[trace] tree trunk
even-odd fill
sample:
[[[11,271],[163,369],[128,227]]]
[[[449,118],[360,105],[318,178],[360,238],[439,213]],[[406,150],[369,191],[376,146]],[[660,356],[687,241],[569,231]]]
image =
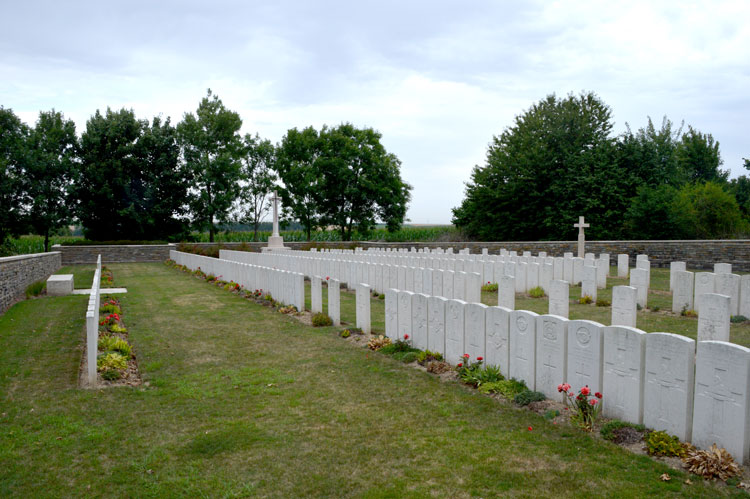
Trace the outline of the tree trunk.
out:
[[[44,252],[48,252],[49,250],[49,228],[47,227],[45,231],[44,250]]]

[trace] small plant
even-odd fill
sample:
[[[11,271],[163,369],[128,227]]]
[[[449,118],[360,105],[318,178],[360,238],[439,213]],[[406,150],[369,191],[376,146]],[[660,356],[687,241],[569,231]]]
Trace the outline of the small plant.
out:
[[[690,472],[712,480],[716,478],[724,480],[740,475],[741,471],[738,465],[726,449],[717,447],[714,443],[711,448],[707,450],[699,450],[692,446],[688,446],[685,457],[682,458],[684,464]]]
[[[117,324],[120,320],[120,315],[115,313],[111,313],[102,319],[99,324],[105,326],[110,327],[113,325]]]
[[[611,301],[602,298],[598,298],[596,301],[596,306],[599,307],[607,307],[611,306]]]
[[[646,434],[644,438],[646,445],[646,449],[649,455],[668,456],[674,456],[681,457],[686,454],[684,446],[680,441],[678,437],[670,435],[664,431],[653,431]]]
[[[730,322],[733,323],[741,323],[749,320],[748,319],[748,318],[742,315],[738,315],[734,316],[731,316],[730,318]]]
[[[217,278],[212,274],[204,274],[205,278],[208,282],[211,282],[215,280]]]
[[[528,295],[532,298],[543,298],[545,295],[544,289],[539,286],[533,288],[528,291]]]
[[[413,349],[409,340],[410,336],[406,333],[403,338],[384,346],[383,353],[390,354],[400,352],[405,352],[410,351],[416,349]]]
[[[688,309],[685,305],[681,311],[680,315],[684,317],[696,318],[698,315],[696,311],[691,309]]]
[[[265,301],[272,302],[273,300],[273,298],[271,294],[269,293],[267,293],[263,298]]]
[[[489,281],[481,287],[481,291],[488,292],[498,292],[498,283],[492,283]]]
[[[640,433],[645,431],[645,427],[640,424],[635,424],[618,420],[612,420],[603,424],[600,430],[600,434],[604,439],[619,443],[623,440],[622,436],[623,430],[629,430]]]
[[[410,363],[414,362],[418,360],[419,351],[414,350],[412,351],[394,353],[393,357],[405,363]]]
[[[426,368],[427,372],[435,374],[440,374],[451,371],[453,368],[450,364],[444,361],[432,361],[427,363]]]
[[[384,300],[385,298],[385,294],[380,294],[378,297],[379,300]]]
[[[279,308],[279,312],[283,314],[294,314],[298,311],[296,307],[292,305],[288,305],[288,306],[281,307]],[[314,320],[313,321],[313,326],[316,326]]]
[[[505,379],[500,373],[499,368],[492,366],[483,366],[483,357],[479,356],[474,363],[470,362],[470,358],[469,354],[463,354],[464,362],[458,364],[457,369],[458,375],[462,382],[471,386],[478,387],[485,383],[496,382]]]
[[[504,380],[482,384],[479,388],[480,391],[484,393],[499,393],[507,399],[512,400],[520,393],[528,390],[524,382],[513,379]]]
[[[643,309],[643,305],[642,307],[638,302],[636,305],[637,311],[641,311]]]
[[[380,335],[370,339],[367,344],[368,348],[375,351],[379,350],[384,347],[391,344],[391,339],[382,335]]]
[[[650,311],[653,312],[658,312],[662,309],[658,306],[652,306],[651,308],[650,306]]]
[[[552,420],[559,416],[560,415],[560,411],[556,409],[548,409],[543,415],[545,419]]]
[[[320,312],[313,315],[312,320],[312,325],[315,327],[324,327],[331,326],[333,323],[332,319],[326,314],[322,312]]]
[[[119,315],[122,313],[120,308],[117,303],[112,300],[104,303],[100,307],[100,312],[107,314],[115,314]]]
[[[26,288],[25,293],[26,298],[29,298],[33,296],[39,296],[46,288],[46,281],[42,280],[31,284]]]
[[[97,368],[101,370],[110,369],[117,369],[124,370],[127,366],[127,358],[121,354],[116,352],[108,352],[98,357],[97,362]]]
[[[339,334],[342,338],[347,338],[351,336],[351,332],[347,329],[343,329]]]
[[[593,303],[593,299],[591,296],[587,295],[583,295],[579,300],[579,303],[585,305],[587,305]]]
[[[601,412],[601,405],[602,393],[596,392],[592,397],[591,391],[587,385],[580,389],[577,396],[571,391],[571,387],[568,383],[564,383],[557,386],[558,392],[563,393],[565,405],[571,410],[571,421],[586,431],[592,431],[596,420]]]
[[[425,365],[430,362],[435,361],[443,361],[443,355],[437,352],[432,352],[428,350],[424,350],[426,351],[419,352],[418,356],[417,361],[420,365]]]
[[[126,334],[128,329],[118,324],[114,324],[108,327],[109,331],[120,334]]]
[[[526,406],[533,402],[538,402],[546,400],[546,396],[541,392],[533,391],[527,389],[517,394],[513,399],[515,403],[521,406]]]
[[[115,336],[106,335],[99,337],[98,344],[98,350],[106,352],[117,352],[127,358],[131,357],[132,347],[123,339]]]

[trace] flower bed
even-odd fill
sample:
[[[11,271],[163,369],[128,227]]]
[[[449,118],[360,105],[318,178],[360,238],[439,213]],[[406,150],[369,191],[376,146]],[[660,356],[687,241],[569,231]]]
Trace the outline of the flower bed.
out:
[[[122,306],[117,298],[110,296],[102,296],[102,302],[100,308],[97,361],[98,384],[111,385],[135,386],[140,384],[141,380],[138,370],[136,356],[128,336],[128,331],[123,319]]]

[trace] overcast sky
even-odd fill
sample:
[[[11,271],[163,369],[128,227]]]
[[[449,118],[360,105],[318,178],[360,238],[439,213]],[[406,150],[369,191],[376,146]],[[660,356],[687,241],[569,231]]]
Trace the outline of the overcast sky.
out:
[[[683,121],[719,140],[724,164],[734,177],[745,173],[741,158],[750,156],[750,2],[582,2],[490,2],[486,1],[270,2],[166,2],[144,1],[49,2],[0,0],[0,103],[33,125],[40,111],[55,108],[76,122],[79,135],[96,109],[131,107],[139,118],[169,115],[176,124],[186,112],[193,112],[209,87],[243,119],[243,132],[257,133],[277,143],[289,128],[348,122],[380,130],[385,147],[402,160],[402,177],[414,187],[408,217],[415,223],[449,223],[452,208],[460,204],[473,165],[483,164],[488,143],[526,109],[548,95],[593,91],[612,108],[616,133],[645,126],[648,115],[659,125],[664,114],[677,124]]]

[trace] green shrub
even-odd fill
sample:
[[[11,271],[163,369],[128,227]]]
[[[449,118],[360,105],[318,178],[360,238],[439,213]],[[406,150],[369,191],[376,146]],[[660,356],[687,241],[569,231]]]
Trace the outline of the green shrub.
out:
[[[532,298],[543,298],[545,295],[544,289],[539,286],[533,288],[528,291],[528,295]]]
[[[114,369],[123,369],[127,368],[127,358],[121,354],[116,352],[109,352],[99,356],[97,360],[97,367],[99,370]]]
[[[114,333],[124,334],[127,333],[127,328],[119,326],[119,325],[115,323],[110,326],[109,325],[109,330]]]
[[[346,329],[343,329],[339,334],[342,338],[346,338],[350,337],[351,333],[350,330]]]
[[[415,349],[414,350],[403,352],[397,352],[393,354],[394,358],[401,361],[405,363],[411,363],[417,361],[420,352]]]
[[[104,380],[113,381],[118,379],[122,376],[120,370],[116,369],[107,368],[100,371],[101,376]]]
[[[579,303],[585,305],[593,303],[593,299],[591,296],[587,295],[583,295],[579,300]]]
[[[658,306],[654,306],[650,307],[650,309],[651,312],[656,312],[660,311],[660,307]]]
[[[127,358],[131,357],[132,347],[124,339],[114,336],[106,335],[100,337],[98,341],[98,349],[105,352],[116,352],[121,354]]]
[[[517,394],[514,398],[514,402],[518,405],[525,406],[533,402],[537,402],[546,400],[546,396],[540,392],[528,390],[526,390]]]
[[[602,298],[598,298],[596,301],[596,306],[599,307],[607,307],[611,306],[611,302],[608,300]]]
[[[443,355],[437,352],[432,352],[428,350],[419,352],[418,356],[417,361],[420,365],[424,365],[429,362],[434,361],[443,361]]]
[[[735,323],[741,323],[749,320],[748,319],[748,318],[742,315],[738,315],[734,316],[731,316],[730,318],[730,322]]]
[[[676,456],[681,457],[686,453],[683,445],[680,441],[678,437],[670,435],[663,431],[653,431],[646,434],[644,439],[646,443],[647,451],[649,455],[669,456]]]
[[[484,384],[502,381],[504,378],[497,367],[493,366],[483,366],[475,364],[469,367],[458,369],[459,377],[463,383],[476,387],[480,387]]]
[[[25,294],[26,298],[29,298],[33,296],[39,296],[46,288],[46,280],[42,280],[35,282],[26,287]]]
[[[120,315],[122,314],[121,309],[118,305],[112,304],[105,304],[100,307],[100,313],[111,314],[109,313],[114,313]]]
[[[396,341],[386,345],[382,346],[379,350],[381,352],[388,355],[393,355],[398,353],[413,352],[419,353],[420,351],[417,349],[412,347],[406,342],[402,340],[396,340]]]
[[[493,283],[487,282],[487,284],[486,284],[481,287],[481,291],[488,292],[498,292],[498,283]]]
[[[385,298],[385,294],[380,294],[378,297],[379,300],[384,300]]]
[[[499,393],[509,400],[513,400],[517,394],[528,390],[525,384],[525,382],[514,379],[507,379],[498,381],[485,383],[480,386],[479,390],[484,393]]]
[[[554,419],[560,415],[560,411],[556,409],[548,409],[544,414],[544,418],[550,420]]]
[[[696,311],[691,309],[687,309],[686,305],[682,310],[680,314],[680,315],[685,317],[696,318],[698,315]]]
[[[638,431],[645,431],[645,427],[643,425],[637,424],[616,420],[612,420],[602,425],[600,432],[602,438],[612,441],[616,439],[615,430],[626,427],[632,428]]]

